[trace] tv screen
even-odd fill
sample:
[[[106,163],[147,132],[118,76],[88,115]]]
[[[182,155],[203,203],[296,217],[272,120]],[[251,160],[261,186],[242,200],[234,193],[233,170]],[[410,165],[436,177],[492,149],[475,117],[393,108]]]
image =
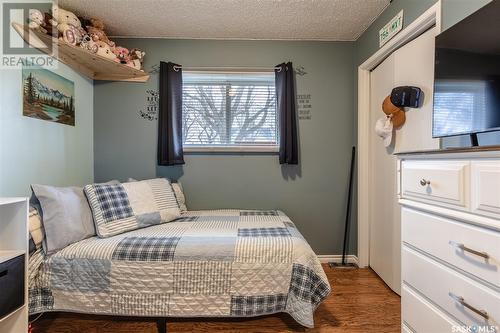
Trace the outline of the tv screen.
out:
[[[500,5],[500,1],[496,0],[481,9],[436,37],[433,124],[433,137],[441,137],[484,132],[500,130]]]

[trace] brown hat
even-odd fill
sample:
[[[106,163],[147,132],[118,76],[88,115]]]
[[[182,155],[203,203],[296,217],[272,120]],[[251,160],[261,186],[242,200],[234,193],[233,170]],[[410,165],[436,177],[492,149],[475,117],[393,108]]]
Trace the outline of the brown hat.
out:
[[[382,109],[385,114],[390,117],[394,128],[400,128],[405,122],[406,118],[405,113],[403,109],[392,104],[391,99],[390,101],[390,96],[387,96],[384,100],[382,105]]]

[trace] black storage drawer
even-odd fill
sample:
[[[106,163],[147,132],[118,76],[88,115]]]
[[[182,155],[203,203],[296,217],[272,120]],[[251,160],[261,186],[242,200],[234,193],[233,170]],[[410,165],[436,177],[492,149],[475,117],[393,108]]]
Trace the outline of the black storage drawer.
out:
[[[24,304],[25,292],[25,256],[24,254],[7,261],[0,263],[0,318],[2,318],[20,307]]]

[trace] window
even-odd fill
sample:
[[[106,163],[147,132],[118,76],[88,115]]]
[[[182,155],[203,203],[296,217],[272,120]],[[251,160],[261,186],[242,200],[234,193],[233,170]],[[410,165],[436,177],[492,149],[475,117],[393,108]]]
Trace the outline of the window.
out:
[[[244,73],[209,72],[189,72],[183,71],[183,143],[186,151],[277,151],[278,143],[278,127],[276,107],[275,78],[273,72],[265,73],[248,72]]]
[[[445,134],[468,133],[477,129],[485,128],[487,120],[486,117],[486,107],[487,85],[485,81],[445,80],[436,81],[434,104],[434,118],[433,122],[434,132]]]

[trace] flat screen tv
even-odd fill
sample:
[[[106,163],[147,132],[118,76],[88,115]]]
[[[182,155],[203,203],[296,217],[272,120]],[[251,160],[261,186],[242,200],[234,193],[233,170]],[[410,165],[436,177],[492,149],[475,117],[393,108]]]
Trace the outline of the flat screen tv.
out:
[[[434,102],[433,113],[433,137],[443,137],[467,134],[471,134],[473,145],[477,145],[477,133],[500,130],[500,0],[495,0],[442,33],[436,37],[435,62]]]

